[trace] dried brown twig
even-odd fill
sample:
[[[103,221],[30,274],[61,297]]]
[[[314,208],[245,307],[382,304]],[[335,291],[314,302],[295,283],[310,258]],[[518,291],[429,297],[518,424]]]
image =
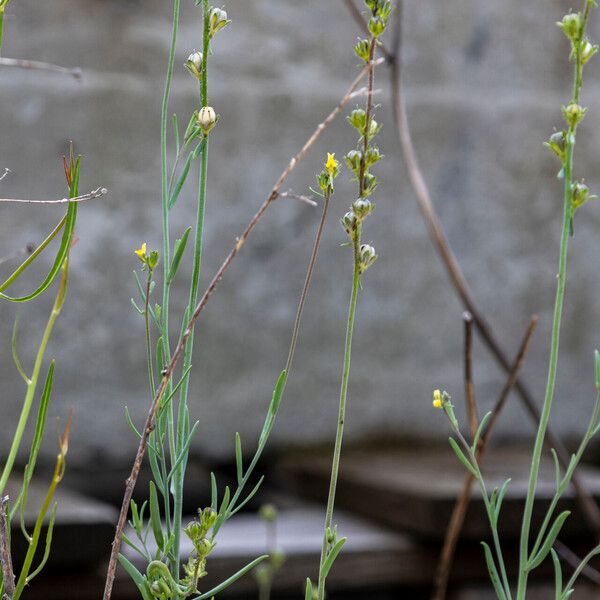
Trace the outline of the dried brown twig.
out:
[[[479,418],[474,393],[474,387],[472,373],[473,319],[472,315],[467,311],[463,312],[464,334],[464,377],[465,393],[467,408],[467,412],[470,425],[471,436],[474,436],[478,426]]]
[[[0,561],[2,569],[4,588],[3,600],[12,600],[15,589],[15,581],[10,548],[7,515],[6,507],[10,499],[6,496],[0,499]]]
[[[0,66],[11,67],[25,69],[42,70],[55,72],[68,75],[79,81],[82,79],[82,72],[80,68],[68,68],[53,64],[40,61],[21,59],[8,58],[0,57]]]
[[[72,202],[82,202],[98,198],[106,194],[107,194],[107,188],[100,187],[86,194],[71,198],[37,200],[31,199],[20,199],[0,198],[0,202],[11,203],[43,204],[62,204]]]
[[[132,469],[128,478],[112,545],[111,556],[109,562],[103,600],[110,600],[115,578],[117,562],[130,503],[146,450],[149,436],[155,425],[155,416],[164,393],[199,316],[232,262],[243,246],[251,233],[268,208],[280,195],[281,188],[292,172],[325,130],[335,119],[350,100],[363,92],[356,90],[363,78],[367,75],[371,65],[367,65],[360,72],[335,108],[331,112],[318,126],[299,151],[290,161],[276,182],[270,193],[234,244],[229,253],[217,271],[198,303],[173,354],[171,361],[165,370],[148,413]],[[378,59],[373,65],[381,64],[384,59]]]
[[[463,525],[471,498],[471,492],[475,479],[469,472],[465,477],[461,492],[457,498],[446,533],[435,577],[434,588],[432,600],[445,600],[449,576],[456,547]],[[530,345],[531,339],[537,324],[537,317],[533,316],[531,320],[511,369],[510,373],[494,407],[486,428],[482,435],[476,453],[479,462],[485,452],[487,442],[498,419],[515,384]],[[475,404],[474,395],[468,402]],[[466,349],[470,341],[466,335]],[[469,352],[465,351],[465,357],[469,356]],[[465,318],[465,323],[469,322]]]

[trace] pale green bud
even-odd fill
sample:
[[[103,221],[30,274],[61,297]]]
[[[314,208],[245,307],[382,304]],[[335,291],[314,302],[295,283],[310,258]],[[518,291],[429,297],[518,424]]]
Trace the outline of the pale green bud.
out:
[[[359,251],[360,269],[361,274],[372,265],[376,261],[378,257],[372,245],[366,244],[362,244]]]
[[[561,21],[556,24],[561,28],[565,35],[572,43],[576,43],[580,38],[582,31],[583,19],[581,13],[570,13],[565,15]]]
[[[348,117],[348,122],[359,131],[359,132],[363,136],[366,125],[366,113],[364,109],[354,109]]]
[[[567,124],[571,127],[575,127],[584,117],[587,109],[575,103],[572,103],[562,108],[563,115]]]
[[[369,30],[372,35],[376,38],[381,36],[385,30],[386,24],[385,20],[382,17],[376,16],[370,18],[368,25]]]
[[[345,157],[348,167],[358,176],[360,169],[362,158],[362,152],[358,150],[350,150]]]
[[[598,51],[598,45],[594,45],[587,39],[582,40],[581,56],[582,64],[586,64]]]
[[[187,60],[184,65],[193,76],[198,79],[201,79],[202,75],[203,55],[200,51],[193,51],[189,56]]]
[[[365,62],[365,63],[369,61],[370,53],[370,42],[365,39],[360,39],[354,47],[354,51],[359,58]]]
[[[357,198],[352,205],[352,209],[358,220],[361,220],[368,216],[373,210],[374,207],[370,200],[366,198]]]
[[[224,9],[212,8],[210,12],[209,27],[209,36],[212,38],[216,33],[222,29],[231,22],[228,18],[227,13]]]
[[[352,236],[356,230],[358,222],[358,219],[353,211],[349,211],[341,218],[341,223],[344,229],[348,235]]]
[[[218,117],[215,112],[213,108],[209,106],[205,106],[200,109],[198,116],[198,123],[203,130],[205,134],[208,134],[218,121]]]

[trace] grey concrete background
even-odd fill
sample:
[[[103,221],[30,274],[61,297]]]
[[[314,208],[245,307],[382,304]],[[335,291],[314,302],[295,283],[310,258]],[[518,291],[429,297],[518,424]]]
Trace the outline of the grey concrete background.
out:
[[[144,239],[155,248],[160,242],[159,112],[170,27],[169,3],[156,0],[14,0],[6,19],[4,55],[83,67],[81,84],[61,75],[3,69],[0,73],[0,165],[13,171],[0,185],[1,196],[52,197],[65,192],[59,157],[70,138],[83,155],[82,189],[105,185],[111,195],[80,208],[69,299],[50,345],[58,364],[51,417],[64,417],[71,406],[75,411],[70,463],[125,461],[137,444],[123,420],[123,404],[140,420],[148,404],[142,319],[132,310],[134,251]],[[539,398],[543,395],[562,199],[556,162],[541,145],[554,126],[561,127],[560,105],[567,100],[570,80],[567,43],[554,24],[571,5],[559,0],[455,0],[443,3],[406,1],[405,78],[415,141],[435,202],[476,296],[507,347],[514,353],[532,312],[540,315],[540,324],[524,374]],[[209,97],[222,118],[212,137],[205,260],[202,280],[206,283],[291,156],[340,97],[355,73],[357,61],[350,50],[358,32],[340,0],[228,0],[226,7],[234,23],[215,40]],[[384,127],[379,144],[387,159],[377,168],[382,182],[375,196],[378,207],[365,229],[381,257],[365,277],[359,304],[347,430],[349,441],[388,437],[400,442],[441,440],[448,430],[442,416],[430,409],[431,388],[444,385],[461,405],[462,314],[425,233],[402,162],[389,108],[387,75],[382,68],[377,76]],[[280,201],[269,211],[223,282],[199,323],[191,411],[202,423],[195,447],[204,454],[222,456],[232,452],[236,429],[249,447],[258,433],[276,376],[283,365],[293,316],[319,211],[291,201]],[[351,263],[337,220],[354,197],[353,185],[341,177],[307,309],[294,371],[273,437],[273,447],[326,441],[334,431]],[[581,432],[593,401],[593,349],[599,342],[600,282],[598,275],[600,205],[589,205],[578,214],[572,250],[554,423],[565,437]],[[577,171],[595,191],[599,188],[600,69],[597,60],[588,66],[584,100],[590,109],[578,140]],[[24,387],[11,363],[9,337],[16,309],[0,304],[1,452],[6,451],[19,409]],[[0,256],[42,237],[59,217],[60,209],[0,206]],[[196,88],[181,63],[200,42],[200,10],[184,0],[172,105],[182,121],[196,108]],[[340,156],[354,144],[354,134],[340,118],[288,181],[295,192],[305,193],[328,150]],[[50,296],[24,308],[19,346],[25,364],[30,364],[51,301]],[[476,386],[481,407],[490,407],[504,380],[484,349],[476,345]],[[499,432],[511,438],[529,436],[532,427],[514,399]],[[174,236],[194,219],[194,174],[173,216]],[[173,308],[180,308],[186,295],[182,284],[174,292]],[[53,422],[43,451],[55,454]],[[595,13],[591,36],[599,30]]]

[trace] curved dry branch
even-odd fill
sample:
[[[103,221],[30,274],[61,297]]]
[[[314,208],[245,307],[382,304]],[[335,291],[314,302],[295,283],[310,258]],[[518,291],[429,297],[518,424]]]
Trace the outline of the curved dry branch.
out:
[[[42,70],[55,72],[68,75],[79,81],[82,79],[82,72],[80,68],[69,68],[45,62],[32,60],[8,58],[0,57],[0,67],[4,66],[9,67],[25,69]]]
[[[39,200],[31,199],[20,199],[0,198],[0,202],[11,203],[43,204],[60,204],[72,202],[82,202],[98,198],[108,193],[105,187],[100,187],[86,194],[71,198],[70,198]]]

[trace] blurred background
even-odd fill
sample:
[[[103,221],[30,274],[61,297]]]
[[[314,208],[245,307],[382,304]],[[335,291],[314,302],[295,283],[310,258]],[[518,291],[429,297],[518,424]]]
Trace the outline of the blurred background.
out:
[[[145,240],[151,248],[160,248],[160,196],[159,117],[170,31],[170,3],[153,0],[17,0],[5,18],[3,56],[40,60],[83,69],[81,82],[60,74],[3,68],[0,72],[0,167],[12,170],[0,185],[1,197],[47,198],[65,195],[61,158],[70,139],[83,156],[81,191],[105,185],[109,195],[80,207],[68,297],[50,347],[58,362],[50,416],[63,419],[75,411],[66,485],[109,505],[117,502],[137,444],[123,417],[124,404],[139,423],[149,408],[142,318],[133,310],[135,250]],[[532,313],[541,319],[522,375],[542,403],[555,281],[562,196],[555,158],[541,144],[561,122],[560,105],[568,100],[571,73],[566,40],[554,24],[571,5],[560,0],[455,0],[443,3],[406,1],[404,15],[403,76],[414,141],[437,209],[475,297],[510,356],[515,354]],[[374,197],[377,209],[364,231],[380,258],[365,276],[359,302],[346,431],[363,496],[380,484],[365,482],[360,465],[390,486],[390,473],[417,468],[421,447],[446,455],[447,422],[431,409],[431,389],[447,388],[463,415],[461,307],[427,236],[403,162],[390,105],[389,72],[384,65],[376,73],[380,149],[387,157],[376,168],[381,183]],[[203,289],[290,159],[341,97],[358,70],[352,46],[360,32],[342,0],[228,0],[225,7],[233,23],[216,38],[210,63],[210,102],[222,117],[211,139]],[[276,378],[284,363],[294,314],[320,210],[288,198],[275,202],[232,267],[199,322],[191,397],[194,417],[201,420],[190,477],[190,510],[203,501],[209,468],[228,473],[236,430],[249,448],[258,435]],[[295,365],[271,440],[266,470],[273,472],[271,499],[284,506],[311,473],[305,466],[327,456],[335,429],[345,323],[352,264],[338,221],[354,198],[354,186],[344,171],[338,184],[305,315]],[[579,438],[594,401],[593,350],[599,345],[600,281],[598,271],[600,211],[592,204],[578,212],[571,254],[560,367],[552,426],[568,444]],[[3,302],[0,306],[0,453],[7,453],[24,388],[10,358],[10,334],[17,310]],[[187,0],[183,5],[171,107],[183,124],[197,107],[197,86],[182,65],[190,52],[201,45],[201,10]],[[590,109],[577,141],[577,172],[595,193],[599,188],[600,67],[593,60],[587,68],[583,101]],[[59,218],[61,207],[0,207],[0,256],[41,240]],[[308,194],[328,150],[340,158],[355,144],[354,131],[340,118],[329,128],[285,185],[298,194]],[[506,377],[476,336],[474,351],[475,392],[482,412],[493,406]],[[22,310],[18,344],[23,363],[30,364],[50,306],[50,295]],[[514,395],[496,430],[495,440],[512,447],[529,441],[534,427]],[[182,232],[195,215],[195,175],[190,178],[172,218],[174,235]],[[372,540],[369,526],[352,522],[382,553],[388,543],[400,554],[399,537]],[[424,511],[418,533],[434,539],[444,528]],[[57,452],[53,424],[42,451],[49,464]],[[380,521],[388,526],[403,509],[392,503]],[[183,285],[174,291],[173,309],[182,309],[186,295]],[[370,554],[370,562],[357,559],[370,586],[368,565],[386,563]],[[354,507],[349,486],[351,519],[380,509]],[[410,458],[387,464],[383,458],[403,454]],[[387,585],[398,586],[396,562]],[[597,40],[598,22],[591,22],[590,37]]]

